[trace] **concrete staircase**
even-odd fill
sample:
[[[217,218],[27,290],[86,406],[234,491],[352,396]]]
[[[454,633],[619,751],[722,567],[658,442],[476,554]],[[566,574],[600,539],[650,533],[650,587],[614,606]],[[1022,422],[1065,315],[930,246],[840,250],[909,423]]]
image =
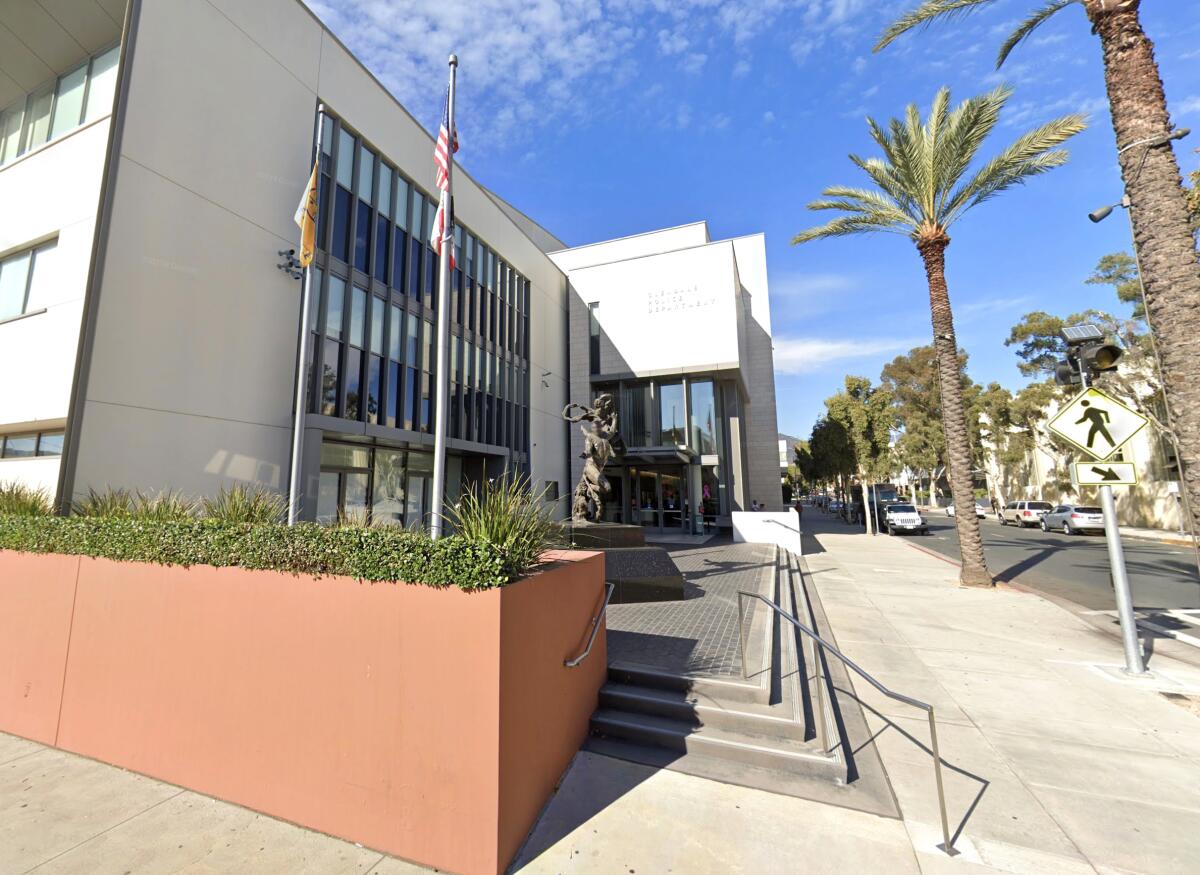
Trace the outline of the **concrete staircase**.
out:
[[[594,752],[735,784],[812,799],[815,790],[846,783],[848,777],[840,743],[826,747],[818,740],[836,737],[839,724],[828,705],[818,714],[811,642],[799,640],[801,633],[760,602],[746,601],[747,612],[753,611],[747,651],[752,677],[727,679],[669,674],[644,667],[612,662],[585,748]],[[772,600],[786,611],[811,625],[799,558],[781,549],[777,555]]]

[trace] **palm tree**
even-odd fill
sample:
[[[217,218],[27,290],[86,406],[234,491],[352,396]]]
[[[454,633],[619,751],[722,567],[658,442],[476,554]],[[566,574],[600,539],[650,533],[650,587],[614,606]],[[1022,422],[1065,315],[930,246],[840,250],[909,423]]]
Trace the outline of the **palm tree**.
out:
[[[950,91],[944,87],[936,94],[927,120],[923,124],[917,105],[909,104],[904,120],[892,119],[886,130],[868,117],[871,136],[883,153],[883,158],[849,157],[870,178],[873,188],[831,187],[822,192],[825,198],[808,204],[811,210],[840,210],[848,214],[795,236],[792,244],[823,238],[878,231],[907,235],[917,245],[927,276],[950,481],[962,556],[961,584],[990,587],[993,583],[985,563],[978,519],[965,509],[973,508],[972,445],[965,415],[959,355],[945,275],[945,251],[950,242],[948,230],[965,212],[1010,188],[1066,162],[1067,152],[1056,147],[1086,127],[1081,115],[1067,115],[1028,132],[970,173],[971,166],[984,142],[995,127],[1012,91],[1004,87],[967,100],[950,110]]]
[[[1102,48],[1106,87],[1135,241],[1141,259],[1148,321],[1156,339],[1170,413],[1179,436],[1179,453],[1195,526],[1200,528],[1200,358],[1196,354],[1196,338],[1200,336],[1200,271],[1187,200],[1170,138],[1173,132],[1152,44],[1141,26],[1138,0],[1045,0],[1044,5],[1018,26],[1000,47],[996,67],[1002,65],[1013,49],[1049,18],[1070,6],[1082,6]],[[939,19],[980,10],[996,0],[925,0],[885,30],[874,50],[878,51],[906,32]]]

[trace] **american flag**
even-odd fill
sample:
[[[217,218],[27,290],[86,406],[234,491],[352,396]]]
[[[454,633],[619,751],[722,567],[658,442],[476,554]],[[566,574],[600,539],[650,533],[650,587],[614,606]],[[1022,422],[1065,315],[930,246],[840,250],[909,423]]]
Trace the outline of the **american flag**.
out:
[[[449,175],[450,155],[457,152],[459,147],[456,129],[452,135],[450,131],[449,106],[449,87],[448,85],[444,105],[443,114],[435,147],[434,158],[436,169],[436,186],[441,190],[446,192],[449,188]]]
[[[447,210],[447,202],[452,202],[452,196],[450,192],[450,169],[451,155],[459,150],[456,128],[452,133],[449,115],[449,87],[447,87],[446,99],[434,153],[434,158],[436,169],[436,185],[442,192],[434,219],[430,242],[431,246],[440,257],[443,238],[446,236],[447,227],[453,228],[452,206]],[[449,256],[451,271],[457,266],[452,245]],[[447,211],[451,214],[447,222]]]

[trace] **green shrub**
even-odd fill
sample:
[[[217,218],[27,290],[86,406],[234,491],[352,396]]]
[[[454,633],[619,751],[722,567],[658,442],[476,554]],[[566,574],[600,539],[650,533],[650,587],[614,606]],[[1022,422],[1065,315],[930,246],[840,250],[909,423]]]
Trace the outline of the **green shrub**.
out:
[[[303,575],[343,575],[370,581],[402,581],[439,587],[456,586],[467,591],[497,587],[519,578],[527,568],[528,554],[492,541],[471,541],[457,535],[434,540],[390,525],[376,528],[326,527],[308,522],[291,527],[273,524],[232,524],[212,519],[173,521],[146,519],[133,516],[28,516],[5,514],[0,515],[0,549],[97,557],[116,560],[186,566],[199,565],[277,570]]]
[[[504,476],[477,489],[464,492],[457,503],[449,508],[447,516],[458,535],[473,543],[494,545],[505,558],[506,564],[521,574],[535,567],[546,550],[562,543],[562,528],[552,519],[550,507],[545,504],[544,493],[535,494],[524,476],[510,477]]]
[[[44,490],[32,488],[17,482],[0,483],[0,514],[29,515],[41,516],[50,514],[52,509],[50,499]]]
[[[203,515],[207,518],[233,524],[258,524],[278,523],[284,521],[287,511],[287,503],[282,495],[260,486],[251,487],[236,485],[228,488],[223,487],[214,498],[203,498]]]

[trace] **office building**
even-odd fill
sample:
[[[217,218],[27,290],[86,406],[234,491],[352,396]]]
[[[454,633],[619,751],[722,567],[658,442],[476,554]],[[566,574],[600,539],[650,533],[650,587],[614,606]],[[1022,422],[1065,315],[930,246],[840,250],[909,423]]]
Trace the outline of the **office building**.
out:
[[[310,332],[302,470],[303,517],[326,520],[363,514],[404,525],[427,522],[434,436],[436,261],[427,241],[435,209],[431,135],[298,0],[31,0],[10,6],[0,27],[0,295],[0,479],[46,488],[63,506],[92,489],[173,490],[204,496],[239,482],[287,491],[299,330]],[[457,266],[451,290],[447,486],[450,501],[463,485],[513,470],[550,489],[564,515],[579,468],[577,431],[561,419],[563,407],[601,389],[619,393],[631,452],[614,470],[620,516],[660,528],[713,526],[755,499],[769,507],[779,504],[766,265],[761,235],[713,243],[703,223],[573,249],[459,169],[455,176]],[[292,215],[316,153],[319,157],[320,213],[310,312],[301,315],[301,282],[279,266],[298,238]]]

